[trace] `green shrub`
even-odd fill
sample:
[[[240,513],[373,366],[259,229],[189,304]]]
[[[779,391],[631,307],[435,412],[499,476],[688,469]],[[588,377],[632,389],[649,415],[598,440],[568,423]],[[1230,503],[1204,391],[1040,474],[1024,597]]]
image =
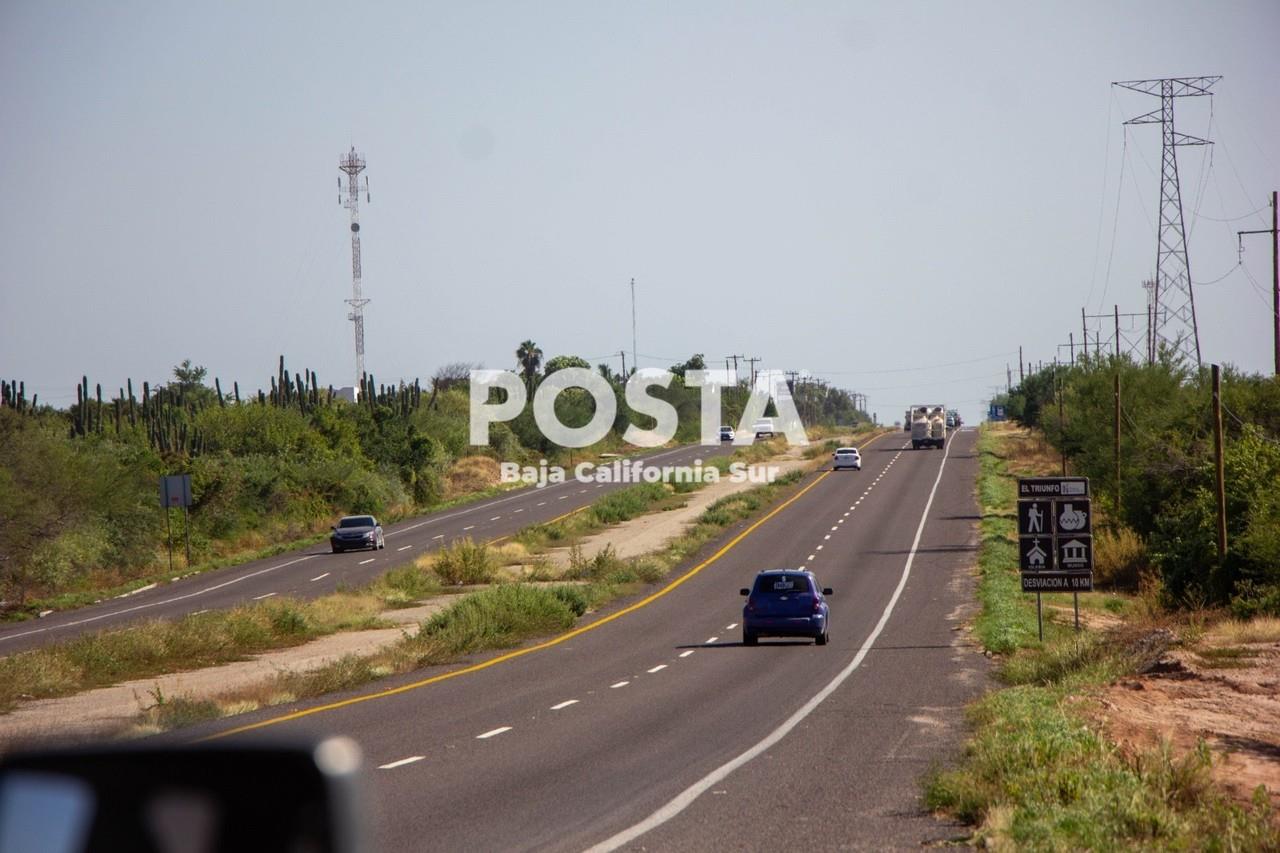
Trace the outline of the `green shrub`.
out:
[[[572,606],[559,594],[549,589],[523,584],[507,584],[486,589],[469,595],[425,622],[416,638],[419,644],[450,654],[456,654],[508,646],[525,638],[568,628],[572,625],[576,615]]]
[[[493,582],[497,571],[497,561],[488,546],[483,543],[476,543],[468,537],[456,541],[441,549],[437,554],[432,566],[436,575],[446,584],[459,585],[477,584]]]

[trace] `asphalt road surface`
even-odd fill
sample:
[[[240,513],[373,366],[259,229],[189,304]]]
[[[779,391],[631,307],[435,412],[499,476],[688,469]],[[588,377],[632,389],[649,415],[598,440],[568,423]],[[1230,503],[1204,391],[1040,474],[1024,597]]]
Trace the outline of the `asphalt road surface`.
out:
[[[454,540],[467,537],[483,542],[511,535],[527,525],[548,521],[586,506],[606,494],[635,483],[581,484],[574,479],[570,468],[569,481],[540,488],[528,487],[497,497],[396,523],[385,528],[385,549],[332,554],[327,541],[292,552],[207,572],[75,610],[62,611],[0,628],[0,655],[6,655],[77,635],[146,619],[169,618],[280,596],[308,599],[367,583],[389,569]],[[692,445],[632,458],[650,466],[690,465],[731,451],[732,447]]]
[[[970,602],[977,533],[975,432],[955,432],[946,449],[911,451],[900,433],[878,438],[864,450],[864,470],[814,473],[768,514],[725,535],[644,598],[622,602],[566,635],[516,650],[388,680],[371,689],[247,715],[182,732],[184,738],[229,735],[242,738],[347,734],[361,744],[368,768],[372,839],[380,850],[735,850],[908,848],[958,834],[921,811],[919,778],[954,755],[963,736],[961,707],[984,687],[983,658],[965,647],[960,628]],[[741,588],[761,569],[799,566],[815,571],[823,585],[831,586],[831,645],[763,638],[758,647],[741,646]]]

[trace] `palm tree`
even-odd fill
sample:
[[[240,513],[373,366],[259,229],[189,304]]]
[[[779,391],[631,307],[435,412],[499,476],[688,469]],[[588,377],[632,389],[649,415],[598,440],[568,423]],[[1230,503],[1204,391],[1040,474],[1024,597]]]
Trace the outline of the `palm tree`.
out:
[[[515,353],[529,391],[533,391],[533,383],[542,364],[543,352],[532,340],[527,340],[521,344]]]

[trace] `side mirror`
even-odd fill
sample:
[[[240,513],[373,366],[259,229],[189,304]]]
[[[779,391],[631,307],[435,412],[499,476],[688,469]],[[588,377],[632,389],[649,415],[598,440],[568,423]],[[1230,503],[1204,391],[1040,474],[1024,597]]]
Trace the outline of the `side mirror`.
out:
[[[741,590],[740,588],[740,595],[745,596],[749,596],[750,592],[750,590],[746,588],[742,588]]]
[[[824,596],[829,596],[833,594],[832,588],[828,587],[824,587],[822,591]]]
[[[101,850],[301,850],[346,853],[363,849],[361,806],[356,787],[361,761],[359,748],[348,738],[331,738],[314,744],[158,745],[101,746],[8,754],[0,761],[0,848],[7,850],[53,850],[74,853]]]

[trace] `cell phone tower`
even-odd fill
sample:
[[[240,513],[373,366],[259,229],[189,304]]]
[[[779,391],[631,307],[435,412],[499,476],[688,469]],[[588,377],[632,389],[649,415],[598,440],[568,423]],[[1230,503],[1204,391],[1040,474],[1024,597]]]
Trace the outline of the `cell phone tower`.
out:
[[[360,175],[366,167],[366,161],[353,148],[339,158],[338,169],[347,175],[347,183],[345,199],[342,194],[342,178],[338,178],[339,204],[349,209],[352,255],[352,297],[344,301],[352,308],[347,317],[354,323],[356,364],[355,385],[357,395],[363,392],[365,373],[364,320],[363,309],[371,301],[362,295],[361,246],[359,216]],[[365,175],[364,186],[366,202],[370,201],[368,179]]]
[[[1163,343],[1188,358],[1194,358],[1197,368],[1202,365],[1185,234],[1176,152],[1178,146],[1213,144],[1208,140],[1177,132],[1174,127],[1174,104],[1176,98],[1211,95],[1209,90],[1222,78],[1218,75],[1116,82],[1112,85],[1160,98],[1160,108],[1126,121],[1125,125],[1160,124],[1162,135],[1162,161],[1156,272],[1152,298],[1151,359]]]

